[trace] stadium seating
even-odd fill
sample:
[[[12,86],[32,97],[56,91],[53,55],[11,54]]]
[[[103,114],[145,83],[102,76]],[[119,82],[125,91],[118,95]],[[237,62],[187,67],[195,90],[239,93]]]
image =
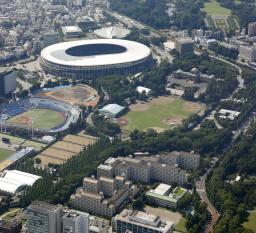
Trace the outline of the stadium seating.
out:
[[[46,130],[42,129],[40,130],[51,133],[59,132],[63,131],[67,129],[71,123],[75,123],[78,119],[80,114],[79,110],[77,109],[72,106],[65,103],[45,98],[38,97],[35,97],[31,98],[26,98],[14,103],[0,105],[0,118],[5,119],[6,119],[6,116],[11,117],[17,116],[30,109],[36,108],[47,109],[53,110],[58,112],[65,113],[66,119],[66,121],[62,124],[57,127],[50,130]]]

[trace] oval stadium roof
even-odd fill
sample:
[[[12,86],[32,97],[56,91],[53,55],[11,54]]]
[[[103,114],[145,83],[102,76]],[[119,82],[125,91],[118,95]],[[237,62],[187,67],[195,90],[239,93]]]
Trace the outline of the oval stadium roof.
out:
[[[42,58],[49,62],[56,64],[68,66],[78,66],[84,67],[99,66],[120,64],[134,62],[142,60],[150,56],[151,52],[149,48],[146,46],[137,42],[125,40],[115,39],[94,39],[92,40],[83,40],[67,42],[60,43],[53,45],[49,46],[42,50],[41,55]],[[100,49],[104,47],[104,50]]]

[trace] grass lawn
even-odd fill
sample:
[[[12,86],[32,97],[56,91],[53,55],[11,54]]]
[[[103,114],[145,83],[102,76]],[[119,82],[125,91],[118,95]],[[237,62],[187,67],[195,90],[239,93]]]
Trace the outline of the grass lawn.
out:
[[[177,125],[181,124],[183,119],[189,117],[193,113],[198,111],[203,108],[200,104],[188,102],[184,100],[179,98],[169,97],[160,97],[149,102],[136,104],[130,107],[131,111],[128,112],[125,116],[121,118],[128,122],[122,126],[124,130],[131,131],[135,129],[144,130],[151,128],[161,131]]]
[[[205,3],[203,11],[204,10],[207,14],[212,15],[222,15],[227,16],[231,15],[231,10],[223,7],[215,0],[211,0],[211,1]]]
[[[183,233],[187,232],[185,225],[186,223],[186,218],[182,217],[178,223],[179,224],[174,225],[174,230],[180,232],[185,232]]]
[[[247,229],[249,229],[256,233],[256,210],[255,210],[251,212],[248,218],[248,221],[243,224],[243,226]]]
[[[25,139],[18,137],[13,136],[11,135],[0,133],[0,140],[2,140],[2,138],[7,138],[9,139],[11,144],[22,144],[20,143],[24,142]]]
[[[45,129],[50,129],[55,127],[59,125],[64,122],[65,118],[61,113],[52,110],[46,109],[32,109],[17,116],[13,117],[8,120],[8,122],[15,124],[17,124],[27,126],[28,122],[31,126],[31,122],[33,121],[33,125],[36,130],[36,128]]]
[[[11,157],[9,156],[13,154],[16,152],[11,151],[6,149],[0,148],[0,162],[3,161],[9,157]]]
[[[34,147],[35,149],[35,150],[39,151],[46,147],[48,145],[46,144],[33,141],[30,141],[29,140],[25,141],[22,145],[24,147]]]

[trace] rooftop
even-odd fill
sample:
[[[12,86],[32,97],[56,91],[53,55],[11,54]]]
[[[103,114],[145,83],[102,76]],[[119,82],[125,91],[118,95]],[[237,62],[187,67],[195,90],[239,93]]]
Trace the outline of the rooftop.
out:
[[[69,66],[81,66],[83,67],[100,65],[111,65],[122,64],[132,62],[136,62],[147,58],[151,55],[151,50],[146,46],[140,43],[132,41],[116,39],[93,39],[89,40],[82,40],[66,42],[55,44],[50,46],[43,49],[41,53],[41,57],[47,61],[56,64],[64,65]],[[80,54],[80,56],[72,56],[65,51],[77,48],[79,52],[79,47],[83,46],[89,48],[89,46],[96,48],[98,44],[100,48],[102,44],[107,50],[112,50],[112,47],[122,47],[125,49],[120,52],[116,53],[107,53],[106,51],[102,51],[102,54],[100,54],[100,49],[98,48],[97,54],[89,56],[84,56]],[[91,50],[94,51],[95,49]],[[109,47],[106,46],[109,45]]]
[[[121,112],[126,108],[117,104],[109,104],[105,106],[101,109],[98,111],[104,111],[109,112],[115,115]]]
[[[0,190],[1,190],[8,193],[14,194],[19,191],[22,187],[28,186],[32,186],[37,180],[41,178],[42,177],[38,176],[28,173],[23,172],[16,170],[7,170],[3,172],[2,173],[0,179]]]
[[[139,211],[134,211],[126,209],[125,209],[118,215],[116,215],[115,220],[119,220],[124,221],[129,223],[134,224],[141,226],[147,226],[147,228],[158,231],[166,232],[168,229],[172,228],[173,224],[173,222],[169,222],[161,220],[159,217],[145,212]]]

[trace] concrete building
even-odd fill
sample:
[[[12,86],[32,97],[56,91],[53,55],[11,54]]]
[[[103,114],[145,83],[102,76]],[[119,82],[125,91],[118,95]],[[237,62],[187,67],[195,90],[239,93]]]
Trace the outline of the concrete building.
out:
[[[8,68],[0,68],[0,96],[4,96],[9,94],[16,90],[16,82],[17,76],[16,72],[15,72]]]
[[[139,211],[135,211],[124,209],[121,213],[114,217],[114,227],[117,233],[133,232],[134,233],[172,233],[173,231],[173,222],[171,222],[165,221],[154,215],[148,214],[144,212]]]
[[[164,184],[160,184],[158,187],[147,192],[146,193],[146,197],[148,201],[153,202],[158,205],[167,208],[177,208],[181,199],[186,195],[188,191],[187,190],[180,187],[176,187],[172,192],[171,190],[171,186],[169,185]]]
[[[199,168],[200,164],[200,155],[192,152],[190,153],[182,151],[178,152],[179,151],[175,151],[165,154],[159,155],[160,161],[161,163],[170,164],[178,164],[178,166],[186,170],[195,170]]]
[[[251,46],[241,45],[239,49],[239,54],[238,56],[240,60],[244,60],[246,62],[251,63],[256,61],[256,46]]]
[[[65,213],[64,214],[62,218],[63,225],[63,229],[62,233],[89,233],[89,214],[87,213],[76,211],[72,210],[71,212],[70,210]]]
[[[72,195],[70,199],[70,202],[72,206],[80,210],[88,212],[92,214],[103,216],[111,217],[119,210],[124,206],[129,197],[133,197],[137,192],[137,187],[129,181],[120,179],[119,177],[115,178],[104,177],[102,176],[97,179],[93,178],[85,178],[84,181],[83,188],[77,189],[76,194]]]
[[[90,215],[89,218],[89,232],[92,233],[112,233],[112,227],[110,225],[110,221],[99,217]]]
[[[117,104],[109,104],[105,106],[99,110],[99,113],[104,115],[108,117],[114,118],[118,117],[124,112],[126,108]]]
[[[83,31],[87,31],[92,29],[95,28],[96,24],[96,23],[91,17],[85,16],[83,17],[79,17],[76,21],[77,24],[79,28],[83,30]]]
[[[51,32],[45,33],[43,37],[43,46],[44,48],[49,46],[60,42],[60,38],[58,33],[53,31]]]
[[[12,219],[11,221],[0,220],[0,232],[3,233],[20,233],[21,227],[22,229],[22,225],[21,221],[16,220]]]
[[[249,37],[253,37],[256,36],[256,22],[251,22],[250,24],[249,22],[248,29],[248,35]]]
[[[114,176],[122,177],[127,180],[130,180],[134,182],[145,183],[150,183],[153,181],[157,181],[164,182],[170,185],[172,182],[176,182],[179,184],[183,184],[186,180],[186,172],[182,169],[177,166],[176,160],[172,163],[166,164],[168,163],[162,163],[160,157],[152,156],[150,157],[135,157],[137,158],[126,157],[110,158],[106,160],[104,165],[109,165],[107,166],[99,166],[98,169],[99,174],[109,174],[109,177],[112,177],[112,173],[108,173],[109,170],[109,166],[113,168]]]
[[[175,43],[175,48],[177,52],[178,52],[181,57],[192,55],[194,51],[194,41],[192,39],[186,38],[176,38]]]
[[[57,206],[42,202],[36,201],[31,203],[31,204],[27,209],[27,233],[62,233],[62,223],[61,219],[62,215],[62,206]]]
[[[77,38],[81,35],[82,31],[78,26],[65,26],[61,28],[63,35],[64,33],[65,38],[69,39],[72,38]]]

